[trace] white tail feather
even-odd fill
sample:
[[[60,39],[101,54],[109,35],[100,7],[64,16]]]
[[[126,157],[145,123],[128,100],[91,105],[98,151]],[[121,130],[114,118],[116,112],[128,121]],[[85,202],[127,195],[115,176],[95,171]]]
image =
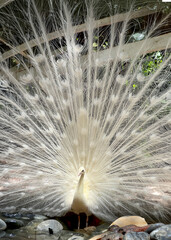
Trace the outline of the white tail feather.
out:
[[[27,65],[25,61],[19,59],[22,66],[22,73],[12,71],[4,61],[1,67],[1,82],[4,82],[5,86],[0,87],[0,210],[4,211],[39,212],[49,215],[61,216],[70,210],[79,179],[78,174],[79,169],[83,166],[85,170],[84,183],[84,200],[88,211],[104,219],[112,219],[114,215],[137,214],[153,218],[164,219],[169,216],[170,198],[169,188],[171,183],[170,162],[171,150],[170,100],[167,96],[171,93],[168,87],[163,91],[162,86],[169,81],[170,75],[168,68],[171,56],[167,56],[167,49],[170,43],[169,38],[165,48],[165,57],[157,70],[146,76],[141,72],[145,55],[147,53],[149,37],[163,24],[164,20],[150,29],[137,52],[130,56],[130,51],[126,52],[125,41],[130,19],[131,11],[126,14],[126,18],[119,33],[117,23],[113,23],[111,17],[111,27],[108,31],[108,36],[103,38],[102,45],[99,41],[95,52],[93,45],[94,38],[100,30],[90,13],[85,23],[87,31],[84,35],[84,44],[77,44],[76,37],[77,26],[73,26],[71,12],[64,7],[66,21],[61,17],[63,32],[66,43],[59,49],[59,55],[55,56],[55,46],[48,42],[46,29],[33,2],[32,3],[38,26],[34,23],[32,14],[29,10],[28,21],[38,47],[39,54],[35,55],[34,49],[25,36],[21,36],[27,47],[27,52],[31,67]],[[100,50],[106,39],[109,45],[107,50]],[[57,22],[54,22],[55,30],[61,32],[57,27]],[[41,42],[37,29],[41,30]],[[117,46],[112,45],[118,41]],[[14,19],[18,25],[18,21]]]

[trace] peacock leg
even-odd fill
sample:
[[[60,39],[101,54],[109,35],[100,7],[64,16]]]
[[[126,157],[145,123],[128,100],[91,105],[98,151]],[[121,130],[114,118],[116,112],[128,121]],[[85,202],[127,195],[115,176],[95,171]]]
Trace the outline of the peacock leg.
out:
[[[88,222],[89,218],[87,214],[86,219],[86,227],[88,227]]]
[[[78,229],[80,229],[80,215],[78,215]]]

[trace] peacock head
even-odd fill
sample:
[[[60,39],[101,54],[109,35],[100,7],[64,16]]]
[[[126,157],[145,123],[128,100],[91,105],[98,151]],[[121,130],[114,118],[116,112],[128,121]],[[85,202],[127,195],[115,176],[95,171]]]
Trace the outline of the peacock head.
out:
[[[84,167],[80,167],[78,172],[78,176],[84,175],[85,174],[85,170]]]

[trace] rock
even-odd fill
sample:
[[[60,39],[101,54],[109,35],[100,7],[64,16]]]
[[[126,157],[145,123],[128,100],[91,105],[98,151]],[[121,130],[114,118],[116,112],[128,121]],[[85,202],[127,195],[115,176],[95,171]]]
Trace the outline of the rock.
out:
[[[149,228],[149,225],[143,226],[144,227],[140,227],[133,225],[130,225],[120,228],[120,232],[126,233],[127,232],[143,232]],[[122,228],[122,232],[121,230]]]
[[[103,240],[122,240],[123,239],[123,235],[120,233],[111,233],[106,236],[100,239]]]
[[[36,214],[34,217],[35,220],[43,220],[47,219],[47,217],[43,215]]]
[[[63,228],[63,227],[57,220],[49,219],[51,220],[47,220],[40,223],[37,227],[37,231],[44,232],[50,234],[48,233],[52,234],[53,231],[53,234],[60,232]]]
[[[104,233],[108,231],[109,223],[102,223],[101,225],[97,226],[95,231],[93,233],[94,237],[96,235],[102,234],[100,233]]]
[[[99,240],[108,235],[110,235],[110,233],[108,232],[106,233],[104,233],[94,236],[90,239],[88,240]]]
[[[149,227],[144,231],[147,232],[149,234],[156,229],[162,226],[166,226],[162,223],[158,223],[154,224],[150,224]]]
[[[24,224],[22,220],[14,219],[8,218],[10,219],[4,219],[5,223],[6,221],[7,227],[7,228],[12,229],[17,229],[24,226]]]
[[[160,240],[170,240],[171,238],[171,224],[167,225],[165,225],[158,228],[150,233],[150,235],[151,239]]]
[[[83,229],[85,233],[89,235],[96,230],[96,227],[94,226],[91,226],[87,227]]]
[[[24,213],[26,214],[22,214],[21,219],[28,220],[33,220],[35,215],[31,213]]]
[[[144,226],[148,225],[144,218],[137,216],[123,216],[125,217],[121,217],[115,220],[110,226],[114,225],[118,225],[119,227],[123,227],[129,225],[133,225],[141,227]]]
[[[69,240],[74,239],[72,240],[76,239],[74,240],[80,240],[84,239],[84,235],[82,234],[67,230],[63,230],[61,233],[60,238],[60,240],[66,240],[71,239]]]
[[[40,220],[34,220],[30,221],[24,228],[24,229],[28,230],[26,231],[32,233],[36,231],[37,227],[42,221]]]
[[[108,231],[115,232],[119,232],[119,231],[121,228],[119,226],[115,225],[110,225],[108,229]]]
[[[30,220],[34,219],[34,214],[30,213],[24,213],[26,214],[20,213],[4,213],[6,212],[2,213],[3,216],[7,218],[20,219],[29,220],[32,219]]]
[[[112,233],[108,231],[106,232],[105,232],[101,234],[95,236],[90,239],[91,240],[121,240],[123,239],[123,235],[122,234],[118,232],[114,232]]]
[[[84,240],[84,237],[76,235],[71,236],[73,237],[68,238],[68,240]]]
[[[61,237],[55,235],[51,235],[41,234],[42,235],[37,235],[36,238],[36,240],[57,240]]]
[[[126,234],[124,233],[131,232],[143,232],[150,227],[148,226],[150,225],[143,226],[145,227],[140,227],[133,225],[128,225],[121,228],[116,225],[111,225],[113,226],[110,226],[108,230],[112,232]]]
[[[4,231],[0,231],[0,238],[4,237],[6,234]]]
[[[13,230],[14,231],[16,232],[11,232],[11,231],[7,232],[5,232],[5,236],[4,234],[6,240],[13,239],[15,239],[16,235],[18,237],[17,232],[18,234],[18,229],[16,230],[17,229]],[[16,239],[19,240],[18,238]]]
[[[7,218],[21,218],[22,214],[18,213],[9,213],[3,212],[2,215]]]
[[[144,232],[129,232],[125,234],[123,240],[150,240],[150,235],[148,233]]]
[[[7,227],[6,223],[1,219],[0,220],[0,231],[2,231],[6,229]]]

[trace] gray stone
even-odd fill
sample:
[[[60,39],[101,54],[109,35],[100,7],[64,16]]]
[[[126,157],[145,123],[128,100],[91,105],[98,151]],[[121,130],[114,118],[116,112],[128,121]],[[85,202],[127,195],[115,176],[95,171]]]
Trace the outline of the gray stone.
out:
[[[40,235],[36,235],[36,240],[58,240],[60,237],[61,236],[51,235],[42,234]]]
[[[26,231],[32,232],[34,230],[35,231],[36,230],[38,225],[43,221],[40,220],[33,220],[29,222],[24,228],[28,230]]]
[[[6,221],[7,227],[7,228],[12,229],[16,229],[24,226],[24,224],[22,220],[7,218],[9,219],[4,219],[5,223]]]
[[[125,234],[123,240],[150,240],[150,235],[148,233],[144,232],[129,232]]]
[[[19,213],[12,213],[4,212],[2,213],[3,217],[8,218],[16,218],[14,219],[19,218],[20,218],[23,216]]]
[[[0,220],[0,231],[2,231],[6,229],[7,227],[6,223],[1,219]]]
[[[123,235],[120,233],[111,233],[109,234],[108,234],[100,239],[104,240],[118,240],[123,239]]]
[[[63,230],[61,233],[60,238],[60,240],[69,240],[67,239],[74,240],[74,239],[77,240],[83,240],[84,239],[84,235],[80,233],[75,233],[77,232],[67,230]]]
[[[8,213],[4,212],[3,214],[2,212],[3,217],[8,218],[17,219],[22,220],[20,219],[27,220],[33,220],[35,215],[31,213],[24,213],[26,214],[22,213]]]
[[[47,219],[47,217],[43,215],[36,214],[34,217],[35,220],[43,220]]]
[[[37,227],[37,231],[39,232],[50,233],[48,232],[52,230],[53,232],[53,234],[60,232],[63,228],[63,227],[58,221],[51,219],[49,220],[47,220],[40,223]]]
[[[6,234],[4,231],[1,231],[0,234],[0,238],[4,237]]]
[[[162,226],[165,226],[165,224],[161,223],[157,223],[155,224],[151,224],[149,228],[146,230],[144,231],[150,234],[151,232],[158,228]]]
[[[101,233],[101,232],[106,230],[106,232],[109,227],[109,223],[103,223],[101,224],[100,225],[96,227],[96,231],[100,233]]]
[[[171,224],[163,226],[159,228],[158,228],[150,233],[151,240],[152,239],[159,240],[171,240]]]
[[[68,238],[68,240],[84,240],[84,237],[76,235],[71,236],[73,237]]]

